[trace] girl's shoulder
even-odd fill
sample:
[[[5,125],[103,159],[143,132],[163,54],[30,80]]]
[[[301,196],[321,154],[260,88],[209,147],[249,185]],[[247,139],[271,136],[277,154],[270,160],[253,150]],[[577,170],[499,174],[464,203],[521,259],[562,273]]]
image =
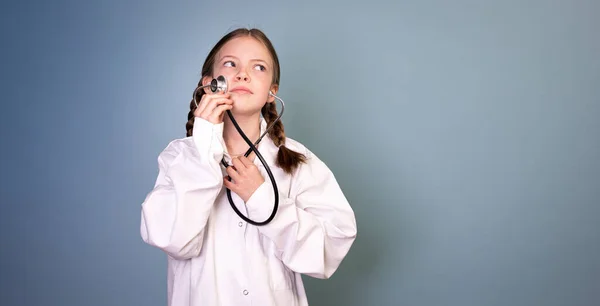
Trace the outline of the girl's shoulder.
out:
[[[305,145],[299,141],[292,138],[290,138],[286,136],[286,140],[285,147],[286,147],[291,150],[299,153],[304,155],[307,159],[313,158],[314,157],[314,153]]]
[[[190,137],[178,138],[174,139],[167,143],[167,144],[159,154],[159,158],[168,160],[173,159],[178,156],[182,154],[187,155],[196,155],[195,145],[193,137],[189,136]]]
[[[305,156],[305,162],[300,164],[298,168],[298,172],[303,172],[307,171],[311,172],[318,171],[330,172],[330,170],[326,163],[311,149],[306,145],[292,138],[286,137],[286,142],[285,146],[289,149]]]
[[[194,140],[192,136],[188,136],[188,137],[174,139],[169,142],[164,149],[165,151],[169,151],[180,152],[190,148],[194,148]]]

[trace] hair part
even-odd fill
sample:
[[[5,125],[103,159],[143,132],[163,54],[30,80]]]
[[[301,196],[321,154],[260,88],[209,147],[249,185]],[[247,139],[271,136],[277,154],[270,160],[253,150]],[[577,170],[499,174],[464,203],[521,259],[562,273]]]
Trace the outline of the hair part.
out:
[[[261,30],[254,28],[249,29],[245,28],[239,28],[230,32],[221,38],[215,45],[208,54],[201,71],[201,77],[196,88],[202,86],[202,78],[213,75],[213,69],[216,59],[217,54],[226,43],[235,38],[245,36],[251,37],[262,43],[267,49],[273,62],[273,73],[272,84],[280,85],[280,66],[278,57],[273,45],[266,35]],[[298,152],[291,150],[285,146],[286,138],[283,124],[279,119],[270,131],[268,135],[275,145],[279,147],[275,164],[289,174],[295,171],[300,164],[306,162],[306,156]],[[194,100],[199,101],[205,93],[204,90],[195,90],[196,95],[190,102],[190,110],[187,117],[186,130],[186,136],[189,137],[193,135],[194,114],[196,107]],[[278,115],[275,102],[271,103],[266,103],[260,111],[269,127],[275,121]]]

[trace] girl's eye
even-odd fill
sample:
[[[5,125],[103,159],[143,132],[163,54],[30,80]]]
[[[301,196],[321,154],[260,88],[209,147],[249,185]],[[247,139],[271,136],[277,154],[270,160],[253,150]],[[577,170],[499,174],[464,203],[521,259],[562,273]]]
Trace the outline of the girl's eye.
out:
[[[235,67],[235,64],[231,61],[226,61],[224,64],[224,66],[229,67]]]
[[[255,68],[256,69],[261,71],[265,71],[266,69],[266,67],[262,65],[258,64],[260,65],[256,65]]]

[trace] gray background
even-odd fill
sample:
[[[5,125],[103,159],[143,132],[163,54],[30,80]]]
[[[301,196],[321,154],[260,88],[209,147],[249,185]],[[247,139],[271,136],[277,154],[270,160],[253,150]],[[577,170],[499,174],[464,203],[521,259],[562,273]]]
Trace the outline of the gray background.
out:
[[[189,100],[208,50],[224,33],[238,26],[262,28],[272,39],[282,60],[281,97],[287,101],[284,121],[288,135],[306,144],[332,168],[357,214],[359,237],[338,272],[329,280],[306,279],[311,305],[407,305],[416,306],[513,305],[600,305],[600,25],[600,2],[592,1],[385,1],[219,2],[177,1],[3,1],[0,20],[2,37],[1,97],[0,305],[166,305],[165,256],[142,243],[139,233],[140,204],[151,189],[157,173],[156,157],[171,139],[184,137]]]

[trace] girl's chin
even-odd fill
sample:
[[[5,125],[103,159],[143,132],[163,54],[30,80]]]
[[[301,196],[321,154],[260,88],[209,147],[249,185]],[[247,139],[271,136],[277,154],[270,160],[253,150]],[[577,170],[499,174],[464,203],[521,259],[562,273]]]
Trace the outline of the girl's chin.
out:
[[[257,108],[257,107],[252,108],[247,105],[239,106],[236,105],[236,102],[234,102],[234,106],[231,110],[232,115],[237,118],[237,116],[251,117],[252,116],[259,116],[261,113],[261,108]]]

